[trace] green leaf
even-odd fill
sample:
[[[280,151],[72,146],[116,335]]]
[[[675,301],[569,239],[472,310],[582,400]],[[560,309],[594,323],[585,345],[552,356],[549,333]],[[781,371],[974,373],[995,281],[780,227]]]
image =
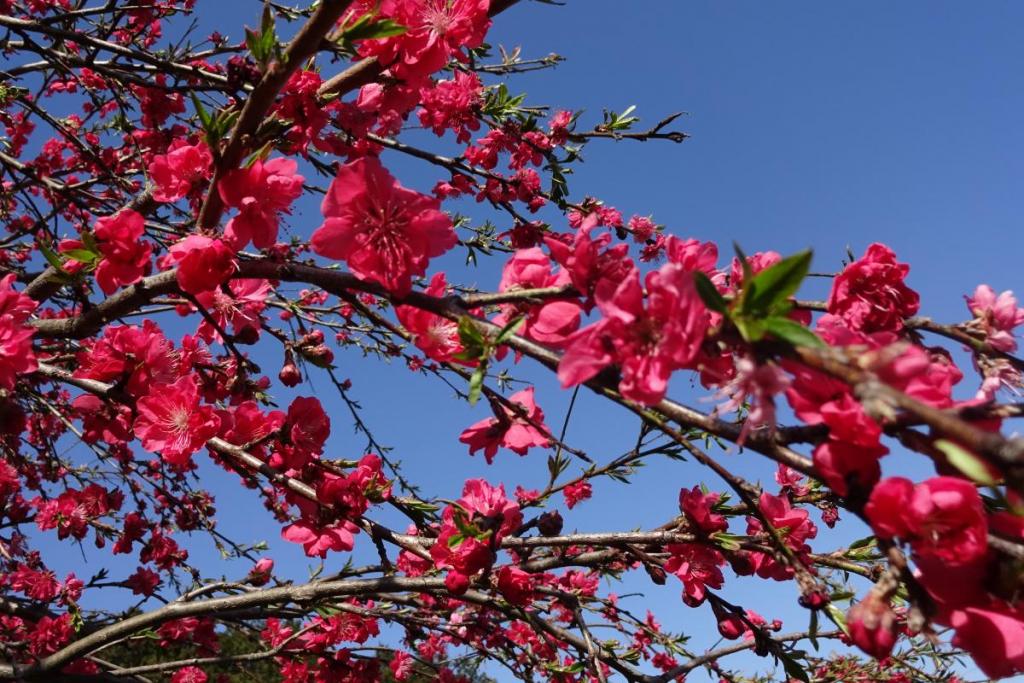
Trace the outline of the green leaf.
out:
[[[553,482],[557,479],[560,474],[566,470],[569,464],[569,460],[561,455],[550,455],[547,463],[550,476],[550,481]]]
[[[63,252],[66,257],[87,264],[91,264],[100,259],[100,254],[90,250],[82,248],[75,248]]]
[[[761,313],[771,313],[776,305],[785,302],[795,294],[809,270],[812,254],[809,249],[789,257],[759,273],[750,280],[749,284],[753,290],[746,301],[750,311]]]
[[[263,61],[260,57],[261,43],[259,34],[249,28],[245,28],[245,44],[256,61],[262,63]]]
[[[40,251],[49,264],[60,272],[66,274],[63,268],[63,261],[49,246],[41,242],[38,245]]]
[[[810,622],[808,631],[809,639],[815,651],[819,651],[819,644],[817,638],[819,628],[818,615],[818,610],[811,610],[810,615]]]
[[[741,549],[740,541],[748,540],[744,536],[740,536],[724,532],[717,532],[711,535],[711,539],[717,543],[722,548],[728,551],[737,551]]]
[[[274,13],[269,3],[264,5],[261,21],[261,32],[265,34],[270,31],[274,31]]]
[[[81,234],[81,240],[86,249],[95,253],[99,253],[98,243],[96,241],[93,233],[84,230]]]
[[[702,272],[697,271],[693,274],[696,289],[705,305],[710,309],[724,315],[728,315],[728,302],[724,299],[708,276]]]
[[[482,347],[486,344],[486,339],[476,325],[471,317],[467,316],[463,316],[459,318],[458,328],[458,332],[462,346],[469,346],[473,345]]]
[[[204,130],[208,133],[210,133],[212,129],[212,118],[194,91],[190,95],[195,109]]]
[[[520,316],[507,323],[499,332],[494,341],[494,345],[497,346],[503,344],[519,330],[525,322],[525,316]]]
[[[384,19],[377,21],[366,21],[368,15],[357,21],[343,32],[343,41],[352,42],[360,40],[379,39],[401,35],[407,31],[406,27],[390,19]]]
[[[789,677],[797,679],[806,683],[810,683],[809,676],[802,666],[792,656],[785,652],[780,651],[779,656],[783,664],[784,669]]]
[[[983,460],[973,453],[953,442],[945,439],[941,439],[934,442],[935,447],[946,456],[950,464],[975,483],[987,486],[994,486],[998,483],[998,479],[994,477]]]
[[[845,613],[834,604],[830,602],[825,609],[826,616],[845,634],[849,636],[849,632]]]
[[[755,342],[759,341],[763,338],[766,331],[766,321],[754,318],[736,317],[733,321],[744,340],[748,342]]]
[[[211,122],[210,133],[215,140],[223,138],[230,131],[240,114],[240,110],[236,109],[227,111],[221,113]]]
[[[469,384],[468,401],[470,405],[475,405],[481,396],[483,384],[486,373],[487,362],[481,362],[475,369],[469,380]]]
[[[825,348],[825,344],[816,334],[806,327],[790,319],[781,317],[772,317],[763,321],[765,330],[781,340],[796,346],[801,346],[815,348]]]

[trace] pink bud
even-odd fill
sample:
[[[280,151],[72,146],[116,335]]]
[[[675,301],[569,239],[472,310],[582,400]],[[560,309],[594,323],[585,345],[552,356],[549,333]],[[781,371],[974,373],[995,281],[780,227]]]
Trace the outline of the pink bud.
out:
[[[887,601],[869,593],[866,598],[852,607],[847,616],[847,620],[850,636],[853,642],[866,653],[877,659],[882,659],[890,655],[898,637],[896,616]]]

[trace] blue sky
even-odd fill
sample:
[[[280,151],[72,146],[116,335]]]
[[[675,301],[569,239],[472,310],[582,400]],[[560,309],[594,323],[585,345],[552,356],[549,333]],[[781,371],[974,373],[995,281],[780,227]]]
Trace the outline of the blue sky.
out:
[[[912,266],[909,283],[922,294],[922,313],[949,322],[965,318],[963,296],[983,281],[998,290],[1020,288],[1019,263],[1022,245],[1024,137],[1021,126],[1024,4],[1008,2],[790,3],[572,0],[564,8],[524,1],[498,18],[488,42],[521,47],[528,58],[556,52],[568,59],[556,69],[513,78],[510,89],[529,93],[528,102],[584,111],[580,125],[594,125],[604,107],[620,111],[632,104],[647,125],[676,110],[689,112],[678,124],[693,137],[684,143],[594,142],[570,182],[575,198],[591,194],[629,214],[650,214],[675,234],[718,241],[724,260],[734,239],[748,251],[815,249],[815,270],[835,271],[849,246],[858,256],[871,241],[884,241]],[[368,422],[403,461],[407,475],[441,498],[457,498],[463,479],[481,476],[507,485],[541,486],[547,473],[541,451],[522,458],[503,450],[492,467],[469,455],[456,438],[463,428],[486,415],[487,407],[457,404],[445,386],[349,352],[338,355],[339,374],[353,379],[353,394],[365,407]],[[594,500],[565,514],[567,531],[623,530],[661,523],[675,513],[677,490],[703,481],[720,490],[721,484],[691,464],[652,462],[629,484],[596,483]],[[278,541],[278,528],[251,494],[206,465],[202,475],[217,491],[222,529],[245,541],[267,539],[283,573],[299,580],[310,563],[298,547]],[[567,437],[601,463],[632,447],[638,420],[582,392]],[[680,603],[678,581],[658,591],[643,577],[612,590],[647,593],[624,602],[641,613],[652,604],[666,629],[691,633],[697,650],[713,642],[714,624],[707,609],[689,610]],[[728,580],[729,596],[796,630],[806,627],[808,617],[796,604],[795,586]],[[329,455],[355,458],[364,447],[326,381],[315,379],[295,392],[322,399],[335,421]],[[201,33],[215,28],[235,39],[241,36],[239,21],[258,22],[258,3],[199,1]],[[538,399],[552,425],[561,424],[569,397],[526,361],[514,370],[517,376],[538,381]],[[432,166],[391,157],[387,163],[404,184],[426,192],[440,176]],[[738,472],[770,483],[772,468],[751,453],[722,455]],[[485,288],[495,288],[500,262],[464,272],[456,255],[442,265]],[[320,223],[316,201],[306,201],[290,222],[294,233],[306,235]],[[895,451],[886,467],[924,477],[930,470],[916,456]],[[822,533],[815,550],[829,550],[865,532],[855,523],[839,534]],[[674,383],[674,395],[694,404],[699,401],[685,377]],[[277,351],[257,359],[270,374],[281,360]],[[819,282],[801,294],[821,298],[827,292]],[[245,570],[207,563],[211,574]],[[959,393],[970,396],[977,384],[969,375]],[[477,206],[471,216],[503,218]],[[328,557],[328,568],[339,569],[345,558]],[[77,551],[67,557],[69,568],[82,563]],[[374,555],[363,537],[356,552]],[[198,544],[193,557],[215,558]]]

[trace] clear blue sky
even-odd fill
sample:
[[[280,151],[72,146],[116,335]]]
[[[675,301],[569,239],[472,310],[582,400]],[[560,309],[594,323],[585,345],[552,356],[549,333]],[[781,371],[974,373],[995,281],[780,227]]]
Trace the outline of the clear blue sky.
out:
[[[816,270],[836,270],[848,246],[859,255],[871,241],[886,241],[912,268],[909,283],[922,293],[922,313],[947,322],[964,318],[963,296],[981,282],[1024,293],[1019,271],[1024,213],[1024,133],[1021,129],[1024,4],[1011,2],[789,3],[572,0],[563,8],[525,1],[498,18],[488,40],[539,57],[555,51],[568,59],[555,70],[515,77],[511,90],[529,92],[529,102],[584,111],[582,125],[599,122],[602,107],[620,110],[634,104],[648,125],[671,111],[688,111],[679,124],[694,137],[683,143],[593,143],[571,183],[575,199],[584,193],[601,198],[626,214],[650,214],[678,235],[718,241],[725,256],[733,239],[749,251],[814,249]],[[481,476],[507,485],[539,486],[546,475],[542,452],[522,458],[503,450],[491,468],[456,441],[459,431],[487,413],[452,401],[444,386],[351,354],[338,354],[341,376],[351,377],[369,423],[404,462],[407,474],[428,492],[455,499],[465,478]],[[715,489],[722,485],[689,464],[652,463],[628,486],[603,482],[595,486],[595,499],[566,515],[566,530],[629,529],[662,522],[675,512],[678,488],[705,481]],[[278,529],[248,490],[218,485],[221,528],[247,541],[270,540],[280,568],[298,580],[309,563],[298,547],[277,541]],[[637,420],[582,393],[568,439],[602,462],[632,447]],[[651,603],[667,629],[691,633],[697,650],[711,642],[714,624],[707,609],[689,610],[679,602],[677,580],[657,592],[642,576],[615,591],[648,591],[623,603],[640,612]],[[806,614],[795,605],[795,586],[734,581],[732,596],[771,618],[783,618],[789,631],[806,627]],[[239,20],[255,25],[260,7],[256,2],[199,0],[202,27],[240,38]],[[353,433],[327,382],[317,380],[297,393],[320,396],[335,420],[330,456],[358,456],[365,441]],[[569,396],[524,362],[516,375],[538,381],[538,398],[551,424],[560,424]],[[403,183],[426,192],[440,177],[432,166],[391,158],[388,163]],[[723,455],[741,472],[770,483],[772,469],[752,454]],[[308,202],[290,223],[296,233],[306,235],[320,223],[316,202]],[[928,469],[910,455],[896,452],[885,465],[926,477]],[[864,532],[857,525],[843,535],[822,534],[814,548],[825,551]],[[466,275],[487,289],[496,286],[499,263]],[[676,396],[695,403],[687,379],[674,383]],[[260,359],[268,373],[279,366],[277,353]],[[225,478],[208,466],[203,473],[213,483]],[[960,393],[972,394],[977,384],[969,376]],[[327,566],[337,570],[345,557],[330,556]],[[364,536],[356,552],[372,555]],[[213,564],[209,571],[245,571]],[[478,207],[475,218],[495,216]],[[457,273],[459,257],[447,261]],[[823,297],[821,286],[806,293]]]

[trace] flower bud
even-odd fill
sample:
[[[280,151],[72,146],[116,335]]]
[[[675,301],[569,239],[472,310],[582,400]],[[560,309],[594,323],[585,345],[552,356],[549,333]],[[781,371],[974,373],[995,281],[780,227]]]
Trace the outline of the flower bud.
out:
[[[259,330],[252,327],[246,327],[234,334],[232,338],[236,344],[245,345],[251,345],[256,343],[259,339]]]
[[[898,637],[898,625],[895,613],[887,601],[870,592],[865,598],[850,609],[847,616],[847,622],[851,639],[855,645],[874,658],[882,659],[890,655]]]
[[[799,599],[799,603],[802,607],[814,610],[822,609],[832,601],[828,591],[822,586],[814,586],[803,593]]]
[[[538,519],[538,529],[542,535],[547,537],[556,536],[562,531],[563,525],[563,520],[558,510],[542,513]]]
[[[292,387],[296,386],[301,382],[302,378],[300,371],[295,363],[290,351],[286,353],[284,364],[279,373],[279,379],[285,386]]]
[[[254,586],[263,586],[269,581],[274,565],[273,559],[269,558],[261,558],[254,566],[251,570],[247,578],[248,582]]]

